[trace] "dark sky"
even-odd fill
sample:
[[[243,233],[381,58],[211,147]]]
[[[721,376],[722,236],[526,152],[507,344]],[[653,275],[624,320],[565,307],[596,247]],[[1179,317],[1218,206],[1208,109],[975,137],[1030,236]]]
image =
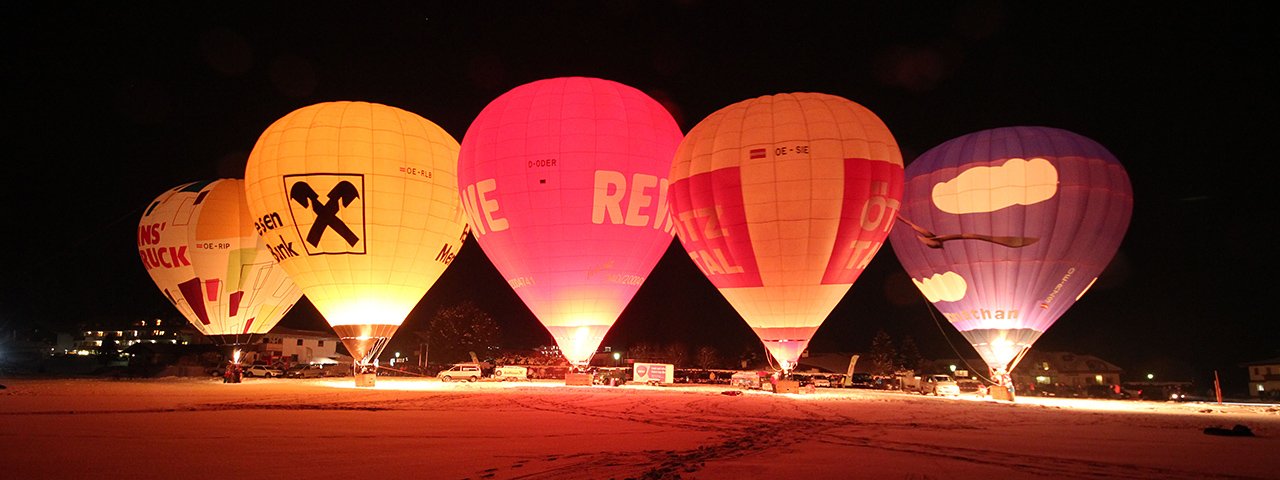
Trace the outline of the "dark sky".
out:
[[[824,2],[825,8],[796,8],[785,2],[416,2],[370,6],[360,2],[202,2],[181,7],[105,2],[6,2],[0,9],[6,101],[4,205],[7,215],[0,323],[58,326],[103,319],[176,314],[151,282],[137,258],[134,234],[143,207],[168,187],[204,178],[241,177],[248,152],[265,126],[296,108],[323,101],[362,100],[397,106],[431,119],[461,140],[471,120],[494,97],[525,82],[556,76],[597,76],[635,86],[667,104],[685,132],[714,110],[746,98],[782,92],[815,91],[843,96],[876,111],[894,133],[908,162],[943,141],[981,129],[1017,125],[1048,125],[1084,134],[1109,148],[1130,172],[1136,197],[1132,225],[1118,255],[1097,285],[1041,338],[1036,348],[1097,354],[1130,371],[1199,378],[1216,367],[1243,382],[1237,363],[1280,355],[1280,330],[1263,291],[1275,263],[1269,233],[1274,190],[1263,182],[1274,153],[1278,30],[1259,4],[1206,2],[1169,9],[1161,5],[1063,2],[910,2]],[[674,244],[606,339],[606,346],[642,341],[711,344],[731,356],[753,341],[754,335]],[[864,351],[877,330],[914,338],[927,356],[952,357],[948,336],[966,356],[973,351],[947,324],[940,328],[886,246],[813,338],[814,351]],[[472,298],[499,320],[512,347],[551,342],[472,240],[407,321],[405,329],[422,328],[436,309]],[[304,302],[284,319],[294,327],[324,328],[314,308]]]

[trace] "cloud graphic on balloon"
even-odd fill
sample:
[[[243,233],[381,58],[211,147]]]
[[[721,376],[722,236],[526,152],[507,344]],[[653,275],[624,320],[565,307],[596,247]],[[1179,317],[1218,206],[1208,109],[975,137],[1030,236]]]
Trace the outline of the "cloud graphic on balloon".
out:
[[[957,273],[949,271],[941,274],[935,274],[930,277],[917,280],[913,278],[912,281],[930,302],[947,301],[957,301],[963,298],[967,291],[967,282]]]
[[[1058,173],[1050,162],[1042,158],[1022,159],[1013,157],[1000,166],[970,168],[949,181],[936,184],[932,191],[933,204],[941,211],[953,214],[990,212],[1016,205],[1030,205],[1051,199],[1057,192]]]

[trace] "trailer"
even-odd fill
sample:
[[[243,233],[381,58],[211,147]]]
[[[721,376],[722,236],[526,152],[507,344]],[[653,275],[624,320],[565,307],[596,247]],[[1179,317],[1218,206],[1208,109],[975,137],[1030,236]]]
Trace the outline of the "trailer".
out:
[[[633,367],[633,382],[646,383],[650,385],[668,385],[674,383],[674,373],[675,367],[671,364],[647,363],[635,363]]]

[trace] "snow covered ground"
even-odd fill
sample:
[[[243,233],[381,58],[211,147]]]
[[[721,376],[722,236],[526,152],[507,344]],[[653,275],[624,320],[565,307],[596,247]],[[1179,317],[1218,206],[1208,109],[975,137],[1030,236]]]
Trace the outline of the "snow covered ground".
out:
[[[1280,478],[1280,409],[1275,406],[1020,398],[1014,404],[969,398],[938,398],[865,390],[823,389],[812,395],[780,395],[758,392],[729,397],[724,387],[567,387],[557,382],[461,383],[380,378],[376,389],[355,389],[350,378],[325,380],[248,379],[242,384],[222,384],[219,380],[171,379],[129,381],[0,379],[8,388],[0,391],[0,478],[206,478],[231,479],[346,478],[520,478],[543,479],[647,478],[893,478],[916,479],[973,478]],[[1256,437],[1224,437],[1203,434],[1204,427],[1250,426]]]

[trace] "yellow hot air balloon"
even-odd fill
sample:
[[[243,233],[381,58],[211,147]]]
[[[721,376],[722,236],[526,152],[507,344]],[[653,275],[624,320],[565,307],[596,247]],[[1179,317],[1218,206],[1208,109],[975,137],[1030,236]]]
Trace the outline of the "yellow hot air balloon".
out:
[[[356,360],[357,386],[372,386],[376,358],[408,314],[451,263],[468,232],[458,197],[456,174],[459,143],[439,126],[413,113],[385,105],[361,102],[328,102],[301,108],[276,121],[263,133],[251,153],[246,168],[247,196],[259,234],[266,240],[275,257],[330,324]]]
[[[210,182],[193,182],[170,189],[155,199],[146,209],[140,221],[137,240],[139,252],[144,267],[162,292],[199,332],[221,344],[240,345],[250,343],[253,336],[265,333],[277,324],[301,296],[301,292],[274,261],[269,251],[255,232],[244,194],[244,181],[237,179],[221,179]]]

